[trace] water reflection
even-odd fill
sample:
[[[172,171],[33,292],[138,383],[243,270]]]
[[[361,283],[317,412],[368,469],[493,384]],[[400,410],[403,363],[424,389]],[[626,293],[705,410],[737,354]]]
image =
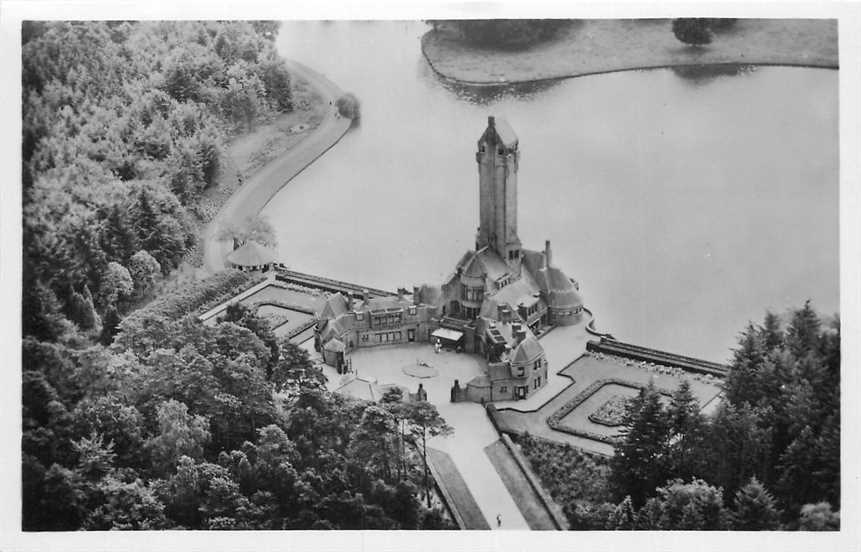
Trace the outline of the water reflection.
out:
[[[672,67],[671,70],[675,75],[688,82],[696,86],[704,86],[722,77],[732,77],[749,75],[757,70],[757,66],[746,64],[713,64],[709,65],[689,65]]]
[[[541,94],[559,85],[562,80],[556,79],[523,83],[496,85],[485,85],[481,86],[467,85],[440,78],[439,82],[445,89],[455,94],[460,99],[478,105],[486,106],[507,99],[515,99],[527,101],[531,101]]]

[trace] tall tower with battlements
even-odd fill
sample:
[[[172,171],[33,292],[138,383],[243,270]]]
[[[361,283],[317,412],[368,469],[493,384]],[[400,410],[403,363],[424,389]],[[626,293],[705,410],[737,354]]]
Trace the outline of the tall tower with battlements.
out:
[[[495,251],[515,273],[519,273],[521,264],[521,243],[517,233],[517,176],[519,161],[518,138],[505,120],[489,116],[488,125],[478,142],[478,149],[476,156],[479,172],[480,216],[480,224],[476,238],[476,250],[487,247]]]

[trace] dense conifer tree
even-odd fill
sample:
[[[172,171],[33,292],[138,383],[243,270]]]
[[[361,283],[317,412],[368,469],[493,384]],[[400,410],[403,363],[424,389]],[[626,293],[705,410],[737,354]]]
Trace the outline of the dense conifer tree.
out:
[[[754,476],[748,483],[737,491],[733,502],[732,517],[732,529],[749,531],[756,530],[774,530],[779,528],[779,515],[774,498]]]
[[[643,389],[638,396],[630,401],[623,420],[622,441],[617,447],[611,462],[612,470],[611,484],[619,501],[628,495],[635,506],[641,506],[650,495],[654,494],[656,488],[667,479],[670,427],[668,417],[660,402],[660,397],[651,381],[649,386]]]

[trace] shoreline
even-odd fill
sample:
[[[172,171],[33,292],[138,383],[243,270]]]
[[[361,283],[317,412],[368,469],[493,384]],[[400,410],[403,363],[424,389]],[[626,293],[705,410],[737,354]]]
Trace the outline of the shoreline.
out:
[[[750,66],[779,66],[822,69],[840,69],[837,57],[836,24],[833,29],[834,41],[820,37],[819,49],[811,52],[792,51],[785,53],[769,49],[784,45],[791,39],[774,39],[774,28],[762,29],[763,24],[778,27],[784,20],[739,20],[740,28],[716,35],[715,42],[704,48],[686,47],[676,40],[668,26],[658,29],[656,23],[664,20],[633,21],[629,20],[595,20],[582,23],[582,27],[565,31],[563,36],[523,51],[490,50],[466,45],[444,30],[429,30],[421,37],[420,44],[422,55],[436,76],[447,83],[468,87],[485,88],[550,83],[573,78],[630,71],[711,66],[717,67]],[[828,20],[800,20],[793,24],[809,37],[816,31],[831,31],[832,22]],[[607,42],[613,35],[637,37],[617,51],[604,44],[587,42],[583,35],[590,39],[599,32]],[[772,43],[753,45],[758,34],[770,38]],[[640,52],[650,46],[654,48],[646,58]],[[640,32],[623,33],[632,29]]]
[[[262,166],[237,189],[221,207],[218,213],[206,224],[202,236],[202,268],[210,274],[224,269],[224,257],[229,243],[216,237],[220,226],[226,221],[235,220],[258,214],[275,195],[294,178],[341,140],[351,126],[352,120],[335,116],[334,107],[326,111],[319,124],[308,136],[291,148]],[[285,59],[289,71],[307,81],[320,95],[324,105],[337,99],[343,92],[339,87],[323,75],[300,63]]]

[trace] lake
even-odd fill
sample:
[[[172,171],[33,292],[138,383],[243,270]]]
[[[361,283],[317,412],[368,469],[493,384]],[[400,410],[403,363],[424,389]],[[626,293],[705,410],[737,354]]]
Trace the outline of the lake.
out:
[[[819,311],[829,315],[839,310],[838,213],[838,72],[833,70],[771,67],[711,72],[666,69],[617,73],[564,80],[549,85],[478,91],[445,85],[435,76],[420,53],[420,37],[428,28],[421,22],[284,22],[276,44],[280,54],[316,69],[361,100],[361,124],[280,192],[263,211],[276,228],[280,258],[291,268],[391,290],[421,282],[440,283],[464,252],[473,247],[478,218],[478,175],[474,153],[489,114],[506,118],[520,138],[518,231],[525,248],[542,249],[545,239],[552,240],[555,263],[580,282],[585,303],[594,313],[597,327],[627,341],[716,361],[727,361],[737,334],[749,320],[760,321],[768,308],[780,313],[810,298]]]

